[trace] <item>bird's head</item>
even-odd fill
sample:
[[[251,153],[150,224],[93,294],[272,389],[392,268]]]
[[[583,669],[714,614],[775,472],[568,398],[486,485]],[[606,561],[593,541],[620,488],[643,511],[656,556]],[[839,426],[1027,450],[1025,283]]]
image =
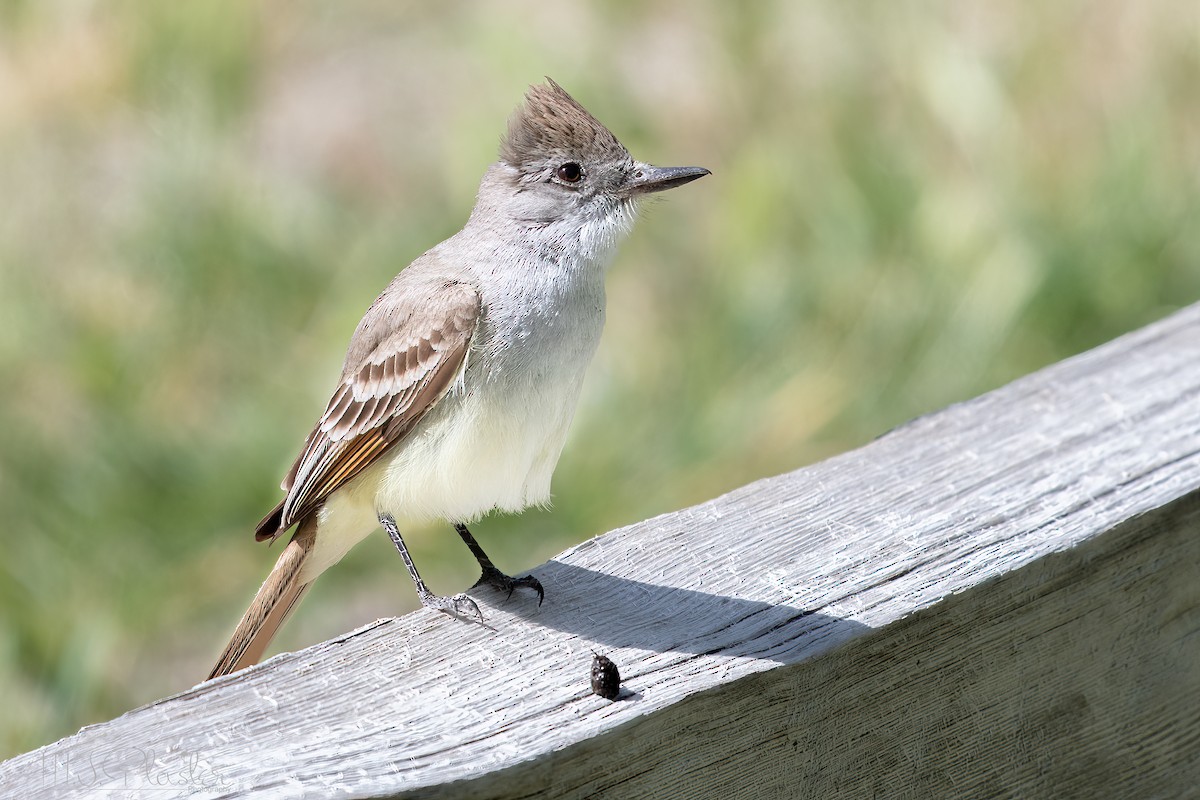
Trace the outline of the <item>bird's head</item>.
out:
[[[617,138],[552,79],[543,84],[530,86],[523,103],[511,118],[500,148],[500,161],[512,190],[510,211],[521,220],[536,224],[546,224],[562,220],[592,223],[607,220],[631,222],[636,201],[648,194],[679,186],[710,173],[707,169],[696,167],[657,167],[635,160]]]

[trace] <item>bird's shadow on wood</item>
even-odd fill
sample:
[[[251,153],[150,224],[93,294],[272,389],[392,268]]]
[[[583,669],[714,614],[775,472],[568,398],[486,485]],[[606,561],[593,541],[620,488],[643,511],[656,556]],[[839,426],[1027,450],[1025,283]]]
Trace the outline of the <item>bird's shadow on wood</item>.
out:
[[[540,607],[534,597],[520,591],[510,598],[484,588],[472,591],[487,616],[489,606],[528,620],[532,624],[576,635],[603,647],[755,658],[786,664],[808,659],[870,629],[867,625],[781,603],[776,604],[633,580],[553,560],[533,570],[547,591],[545,602]]]

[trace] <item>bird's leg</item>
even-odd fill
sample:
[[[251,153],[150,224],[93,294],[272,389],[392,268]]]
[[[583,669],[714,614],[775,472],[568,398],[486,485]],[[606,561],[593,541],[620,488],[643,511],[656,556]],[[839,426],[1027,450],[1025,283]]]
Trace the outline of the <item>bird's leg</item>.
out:
[[[454,528],[475,557],[482,570],[482,576],[473,586],[488,585],[500,591],[505,591],[510,598],[515,589],[519,587],[525,587],[533,589],[538,595],[540,606],[544,598],[544,591],[540,582],[532,575],[516,578],[511,577],[501,572],[493,563],[464,524],[456,523]]]
[[[482,615],[475,601],[465,594],[458,594],[451,597],[435,596],[426,586],[419,574],[398,529],[394,518],[386,514],[379,514],[379,520],[399,552],[414,583],[420,600],[423,606],[444,612],[456,617],[469,617],[482,622]]]

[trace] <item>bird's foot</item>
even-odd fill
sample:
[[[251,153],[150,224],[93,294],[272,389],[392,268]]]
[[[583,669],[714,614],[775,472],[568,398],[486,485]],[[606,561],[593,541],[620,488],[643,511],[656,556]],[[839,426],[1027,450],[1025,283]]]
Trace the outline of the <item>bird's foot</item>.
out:
[[[531,575],[515,578],[506,575],[493,566],[485,566],[479,579],[472,588],[484,585],[489,586],[501,592],[506,592],[508,597],[511,597],[515,589],[521,587],[533,589],[537,594],[540,607],[544,599],[544,590],[539,580]]]
[[[453,617],[483,623],[483,616],[476,602],[467,595],[462,593],[451,596],[441,596],[435,595],[427,590],[423,591],[418,590],[418,595],[421,602],[424,607],[443,612]]]

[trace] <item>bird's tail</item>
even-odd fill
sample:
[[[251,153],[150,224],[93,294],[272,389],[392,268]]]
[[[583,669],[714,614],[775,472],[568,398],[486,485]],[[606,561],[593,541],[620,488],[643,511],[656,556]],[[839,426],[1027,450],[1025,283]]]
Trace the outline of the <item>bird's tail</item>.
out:
[[[209,679],[222,676],[257,663],[280,627],[300,601],[309,585],[300,581],[304,564],[312,549],[316,531],[316,519],[311,517],[302,522],[238,624],[232,637],[209,675]]]

